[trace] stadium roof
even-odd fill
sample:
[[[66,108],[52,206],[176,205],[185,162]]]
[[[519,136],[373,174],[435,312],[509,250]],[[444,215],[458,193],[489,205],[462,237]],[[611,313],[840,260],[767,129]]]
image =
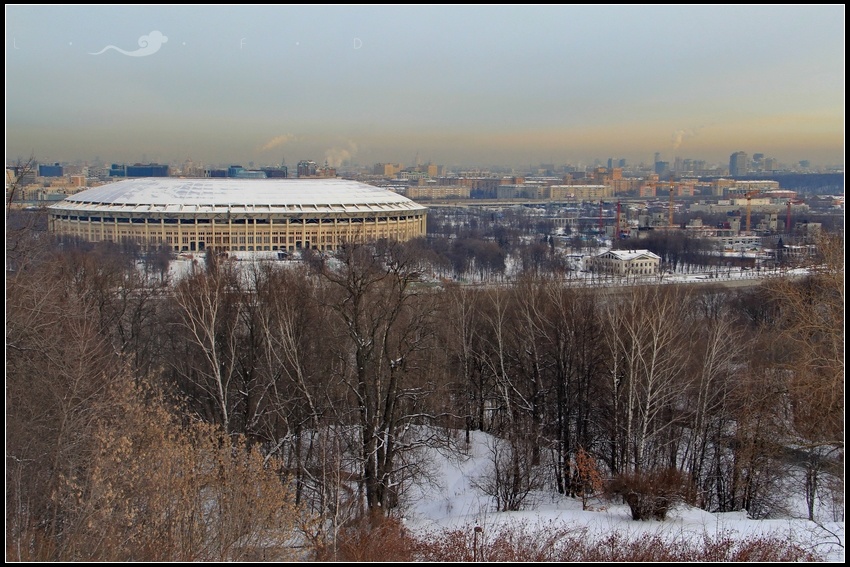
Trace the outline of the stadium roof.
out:
[[[355,181],[332,178],[307,179],[136,178],[113,183],[93,188],[71,195],[50,208],[65,209],[75,208],[96,209],[103,208],[133,212],[151,211],[188,213],[221,211],[254,213],[265,212],[305,213],[310,212],[357,212],[407,210],[425,210],[426,208],[395,192]]]

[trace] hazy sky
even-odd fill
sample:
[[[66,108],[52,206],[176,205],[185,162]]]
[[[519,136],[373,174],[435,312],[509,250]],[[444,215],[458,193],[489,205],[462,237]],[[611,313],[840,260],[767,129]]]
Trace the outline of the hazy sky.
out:
[[[351,160],[358,163],[431,161],[451,165],[582,163],[610,157],[649,162],[657,150],[665,161],[678,156],[727,163],[732,151],[760,152],[788,163],[844,164],[845,6],[541,6],[229,6],[6,6],[6,160],[33,154],[42,161],[107,160],[263,164]]]

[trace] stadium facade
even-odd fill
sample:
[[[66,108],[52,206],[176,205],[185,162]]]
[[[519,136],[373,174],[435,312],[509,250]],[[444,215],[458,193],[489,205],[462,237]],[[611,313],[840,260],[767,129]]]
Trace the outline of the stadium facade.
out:
[[[293,251],[306,248],[332,251],[344,243],[381,239],[404,241],[425,235],[427,208],[395,192],[354,181],[339,179],[221,179],[141,178],[116,182],[77,193],[48,208],[50,231],[61,237],[72,237],[91,242],[108,241],[119,243],[133,242],[146,249],[166,245],[178,252],[203,251],[210,248],[220,251]]]

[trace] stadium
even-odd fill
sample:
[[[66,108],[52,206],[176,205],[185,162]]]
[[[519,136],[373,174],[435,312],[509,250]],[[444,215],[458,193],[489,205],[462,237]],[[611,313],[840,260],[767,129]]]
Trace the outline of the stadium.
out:
[[[381,239],[405,241],[425,234],[427,208],[395,192],[354,181],[338,179],[233,179],[137,178],[105,185],[79,192],[48,208],[49,228],[55,235],[95,242],[135,243],[144,248],[167,246],[178,252],[204,251],[211,248],[217,251],[292,251],[311,248],[323,251],[334,250],[343,243]]]

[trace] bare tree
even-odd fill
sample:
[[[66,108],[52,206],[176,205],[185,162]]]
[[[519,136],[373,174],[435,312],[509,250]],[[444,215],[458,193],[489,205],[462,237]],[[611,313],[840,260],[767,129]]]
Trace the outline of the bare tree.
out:
[[[729,393],[736,385],[734,378],[741,367],[745,341],[729,312],[722,308],[717,316],[694,321],[694,357],[689,371],[695,378],[688,393],[688,404],[689,408],[686,444],[682,453],[682,460],[698,492],[699,504],[705,508],[714,510],[717,506],[718,484],[724,480],[716,474],[720,468],[726,444],[726,436],[732,421]]]
[[[33,153],[26,160],[18,159],[15,165],[11,166],[14,174],[12,181],[7,186],[7,197],[6,216],[8,225],[9,216],[13,203],[16,199],[20,199],[20,195],[22,188],[21,186],[26,178],[33,174],[37,167],[37,162]]]
[[[617,411],[611,411],[605,404],[610,398],[606,397],[607,374],[606,363],[612,355],[605,347],[596,294],[592,291],[575,289],[554,284],[547,287],[551,308],[548,325],[552,343],[556,397],[553,420],[557,425],[558,452],[560,464],[556,476],[560,491],[572,495],[576,494],[575,476],[572,469],[577,449],[583,447],[589,450],[595,446],[601,446],[606,420],[612,416],[616,419]],[[608,464],[615,470],[616,465],[613,460]]]
[[[627,291],[620,298],[611,298],[606,305],[607,319],[612,327],[611,334],[614,349],[613,360],[622,360],[623,372],[617,371],[614,379],[626,381],[625,386],[619,385],[616,389],[626,391],[624,437],[631,466],[638,471],[647,468],[652,469],[672,460],[671,452],[665,437],[676,424],[679,401],[691,378],[683,373],[689,345],[682,339],[687,336],[683,309],[686,300],[681,289],[646,286]]]
[[[434,385],[422,353],[433,345],[436,302],[432,296],[414,292],[413,285],[420,275],[411,265],[403,247],[396,244],[375,243],[344,246],[333,261],[324,264],[321,275],[327,286],[324,302],[335,315],[334,331],[338,328],[342,333],[329,341],[327,348],[337,358],[338,370],[350,393],[359,418],[361,464],[366,506],[371,513],[385,513],[398,504],[400,473],[415,462],[404,462],[403,454],[416,450],[417,443],[409,438],[410,429],[418,423],[428,423],[432,415],[425,403]]]
[[[778,337],[782,345],[778,362],[783,376],[787,377],[788,399],[790,406],[790,418],[786,423],[789,429],[788,434],[803,453],[801,461],[805,472],[803,487],[810,519],[814,520],[818,489],[825,475],[843,479],[843,464],[844,436],[844,312],[845,302],[844,275],[844,240],[842,235],[824,233],[817,238],[818,261],[812,268],[812,275],[801,281],[782,279],[770,282],[767,287],[768,295],[777,303],[781,314]]]
[[[473,480],[473,484],[486,494],[494,499],[497,511],[517,511],[528,505],[530,495],[544,486],[544,476],[541,468],[533,464],[533,454],[534,449],[530,440],[506,439],[492,437],[488,442],[491,468],[482,476]]]
[[[51,240],[47,231],[47,216],[44,207],[33,211],[31,207],[24,209],[14,203],[19,200],[25,178],[29,177],[38,166],[33,154],[25,161],[19,160],[12,168],[15,174],[7,186],[7,195],[5,225],[5,248],[6,269],[7,273],[22,270],[30,263],[42,261],[51,248]]]
[[[239,290],[235,273],[225,266],[207,273],[199,272],[187,276],[176,285],[175,298],[178,309],[180,334],[188,338],[186,355],[172,361],[178,372],[188,384],[199,393],[210,420],[221,425],[226,431],[230,431],[232,414],[241,395],[235,387],[237,379],[237,353],[240,325],[240,311]],[[186,356],[197,358],[197,364]]]
[[[267,456],[278,455],[285,461],[295,483],[295,500],[326,521],[314,523],[308,537],[318,546],[334,549],[340,527],[357,512],[354,484],[350,429],[338,422],[334,406],[340,405],[344,398],[322,343],[327,338],[323,330],[331,323],[323,319],[326,315],[318,309],[314,280],[308,270],[294,270],[267,263],[250,267],[253,294],[246,301],[245,318],[247,327],[259,336],[261,359],[249,388],[249,430],[264,442]],[[315,267],[321,265],[317,257]]]
[[[768,287],[769,293],[779,305],[783,316],[780,326],[788,357],[782,361],[784,367],[794,374],[790,385],[794,408],[794,428],[801,437],[817,444],[823,443],[843,447],[844,414],[844,241],[842,236],[825,234],[818,238],[818,247],[821,263],[813,268],[813,275],[800,282],[788,279],[774,280]]]
[[[444,327],[444,339],[447,351],[451,353],[458,377],[455,395],[459,404],[458,413],[463,416],[466,444],[470,444],[470,434],[472,430],[485,430],[486,425],[485,408],[491,385],[481,364],[482,358],[479,354],[480,346],[477,299],[479,295],[475,290],[464,286],[452,285],[445,291],[448,298],[447,319],[448,325]]]
[[[12,556],[22,560],[62,560],[73,540],[68,533],[76,520],[69,518],[68,501],[78,480],[88,473],[95,448],[94,435],[101,420],[120,415],[119,401],[129,381],[124,373],[124,364],[102,331],[96,306],[74,283],[71,275],[55,260],[30,263],[7,277],[6,314],[6,382],[7,548]]]
[[[148,394],[149,401],[143,402],[137,393],[128,391],[120,420],[104,420],[93,437],[96,448],[87,473],[76,478],[66,496],[66,512],[69,522],[66,535],[69,541],[62,558],[68,560],[113,561],[236,561],[254,558],[287,559],[292,557],[290,546],[301,513],[292,503],[291,494],[279,475],[282,464],[275,458],[267,459],[242,436],[234,436],[210,424],[191,422],[185,426],[163,405],[158,396]]]

